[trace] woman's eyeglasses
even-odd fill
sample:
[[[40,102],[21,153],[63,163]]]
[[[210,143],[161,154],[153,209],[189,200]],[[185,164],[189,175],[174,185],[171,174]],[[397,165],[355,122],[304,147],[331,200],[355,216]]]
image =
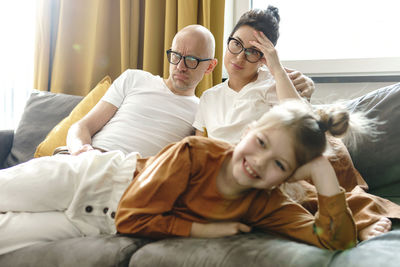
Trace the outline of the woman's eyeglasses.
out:
[[[240,54],[243,50],[245,55],[246,60],[252,63],[256,63],[258,61],[262,58],[264,54],[260,51],[256,49],[252,48],[244,48],[243,44],[238,40],[232,37],[228,37],[228,50],[233,54]]]

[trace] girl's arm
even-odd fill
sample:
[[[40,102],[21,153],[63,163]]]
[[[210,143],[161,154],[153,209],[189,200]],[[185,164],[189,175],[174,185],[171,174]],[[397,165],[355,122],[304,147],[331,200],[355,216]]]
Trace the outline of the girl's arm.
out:
[[[186,142],[180,142],[163,149],[131,183],[121,198],[117,212],[115,221],[118,232],[125,234],[134,234],[154,238],[160,238],[170,236],[189,236],[191,230],[192,222],[178,217],[172,212],[175,202],[181,194],[185,191],[189,181],[191,167],[189,147]]]
[[[300,180],[310,176],[318,191],[318,211],[315,216],[311,214],[301,205],[290,200],[278,190],[274,190],[268,200],[267,205],[254,212],[257,216],[253,219],[257,222],[252,226],[268,230],[275,231],[300,241],[315,245],[319,247],[335,250],[340,249],[345,249],[356,246],[357,236],[356,228],[352,214],[348,206],[345,198],[345,194],[340,188],[338,184],[335,172],[327,159],[323,157],[320,157],[299,168],[291,178],[293,180]]]
[[[303,179],[306,177],[311,177],[312,181],[316,188],[318,193],[327,197],[335,195],[340,193],[341,191],[337,178],[336,174],[331,164],[327,158],[323,156],[321,156],[304,165],[297,169],[296,171],[290,179],[294,181]]]
[[[249,224],[255,229],[259,229],[267,231],[273,231],[285,235],[298,241],[306,243],[322,248],[334,250],[342,250],[354,247],[357,243],[357,238],[356,227],[351,212],[348,207],[343,191],[337,195],[329,197],[318,195],[318,209],[317,214],[313,215],[299,204],[290,200],[278,190],[274,190],[271,195],[267,205],[264,205],[249,214]]]
[[[221,222],[205,223],[201,223],[193,222],[191,230],[190,236],[194,237],[205,238],[213,238],[229,236],[235,235],[244,232],[242,233],[251,232],[251,227],[239,222]]]
[[[256,47],[262,52],[264,53],[264,57],[260,60],[268,67],[276,82],[276,90],[278,99],[281,101],[288,98],[295,99],[302,99],[301,97],[295,88],[291,80],[282,65],[279,59],[276,49],[272,43],[262,32],[254,31],[254,35],[257,41],[250,41],[250,43]]]

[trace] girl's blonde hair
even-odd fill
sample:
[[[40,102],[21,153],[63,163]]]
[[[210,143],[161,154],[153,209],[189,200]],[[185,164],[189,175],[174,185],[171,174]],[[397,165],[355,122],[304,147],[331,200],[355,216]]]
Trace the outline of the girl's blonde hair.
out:
[[[376,121],[368,118],[361,113],[350,113],[347,109],[340,105],[330,105],[320,106],[316,108],[302,101],[296,100],[287,100],[275,106],[250,126],[254,129],[264,130],[270,128],[282,128],[288,130],[294,141],[294,149],[297,166],[301,166],[317,157],[323,155],[328,149],[327,134],[333,136],[341,138],[347,146],[355,146],[358,138],[366,134],[371,135],[376,135]],[[299,201],[302,197],[302,193],[297,183],[284,183],[281,189],[294,199]],[[334,151],[333,148],[328,151]]]

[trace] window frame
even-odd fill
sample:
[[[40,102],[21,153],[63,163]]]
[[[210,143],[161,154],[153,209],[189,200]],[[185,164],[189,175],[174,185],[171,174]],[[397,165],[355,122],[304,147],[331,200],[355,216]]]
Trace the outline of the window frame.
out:
[[[361,82],[366,81],[371,82],[375,81],[384,82],[400,82],[400,57],[382,57],[380,58],[358,58],[315,60],[283,60],[282,63],[285,67],[296,69],[320,82]],[[224,40],[227,40],[228,37],[235,24],[242,14],[251,9],[251,0],[244,1],[242,0],[225,0],[225,17]]]

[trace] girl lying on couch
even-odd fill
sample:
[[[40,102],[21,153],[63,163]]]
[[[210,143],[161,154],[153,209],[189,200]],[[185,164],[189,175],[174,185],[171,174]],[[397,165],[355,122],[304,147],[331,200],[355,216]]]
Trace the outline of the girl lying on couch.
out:
[[[122,197],[116,217],[117,230],[121,233],[154,238],[163,238],[171,236],[216,237],[233,235],[242,232],[250,232],[252,228],[274,231],[300,241],[330,249],[345,249],[355,246],[357,241],[357,232],[352,214],[347,205],[344,191],[339,186],[334,169],[323,154],[327,147],[326,132],[333,135],[341,135],[349,130],[349,114],[344,110],[320,111],[320,116],[314,114],[306,104],[296,101],[289,101],[274,107],[258,121],[252,125],[236,147],[225,142],[202,137],[189,137],[178,143],[167,147],[155,157],[148,160],[144,168],[134,179]],[[315,216],[289,197],[280,187],[281,183],[301,180],[310,176],[318,194],[319,209]],[[380,217],[371,216],[369,223],[379,222]],[[376,229],[382,233],[389,231],[390,226]]]

